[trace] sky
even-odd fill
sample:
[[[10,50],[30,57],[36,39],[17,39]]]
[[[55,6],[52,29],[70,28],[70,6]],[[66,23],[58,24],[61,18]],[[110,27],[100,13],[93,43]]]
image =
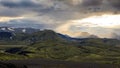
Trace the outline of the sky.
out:
[[[120,0],[0,0],[0,26],[20,27],[29,27],[43,29],[50,29],[56,31],[56,32],[68,35],[72,37],[81,37],[85,38],[88,37],[92,37],[109,38],[120,38],[120,16]]]

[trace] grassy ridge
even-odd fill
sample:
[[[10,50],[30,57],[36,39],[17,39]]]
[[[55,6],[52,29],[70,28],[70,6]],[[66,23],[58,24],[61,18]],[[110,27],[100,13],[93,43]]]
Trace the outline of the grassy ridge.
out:
[[[20,50],[16,50],[14,53],[11,51],[13,49],[11,48],[7,49],[8,50],[5,56],[1,56],[2,60],[7,58],[3,58],[6,56],[7,56],[10,58],[6,60],[9,60],[14,58],[14,56],[18,59],[23,59],[38,58],[50,59],[55,60],[63,60],[68,61],[83,62],[90,62],[101,63],[116,64],[120,64],[120,48],[118,47],[107,45],[102,45],[99,43],[96,44],[96,42],[91,45],[88,45],[78,46],[78,44],[71,43],[58,41],[54,42],[56,41],[42,41],[40,42],[39,42],[33,45],[31,45],[24,47],[18,47],[12,48],[15,50],[15,48],[18,49],[20,48]],[[11,49],[10,51],[9,49]],[[97,45],[98,44],[100,45]]]
[[[88,62],[103,63],[116,64],[120,64],[120,49],[119,44],[120,46],[120,40],[112,39],[107,39],[93,38],[83,39],[79,39],[76,41],[69,41],[63,38],[62,38],[56,33],[50,30],[44,30],[46,31],[42,31],[31,34],[26,34],[22,33],[20,34],[16,34],[16,36],[12,39],[14,40],[1,40],[0,43],[5,43],[6,46],[1,46],[0,51],[1,49],[0,54],[1,55],[0,58],[1,60],[5,60],[22,59],[40,58],[48,59],[57,60],[73,61],[78,62]],[[14,46],[16,47],[8,46],[9,43],[10,46],[11,45],[15,44],[18,45],[28,45],[26,46]]]

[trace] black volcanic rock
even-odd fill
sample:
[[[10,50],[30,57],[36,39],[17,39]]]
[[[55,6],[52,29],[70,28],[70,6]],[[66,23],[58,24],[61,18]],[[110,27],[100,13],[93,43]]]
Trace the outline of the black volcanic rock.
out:
[[[11,39],[13,35],[11,32],[0,32],[0,39]]]
[[[0,68],[28,68],[26,67],[28,66],[24,65],[12,64],[12,63],[0,62]]]
[[[14,54],[21,51],[23,49],[19,48],[12,48],[5,51],[5,52]]]

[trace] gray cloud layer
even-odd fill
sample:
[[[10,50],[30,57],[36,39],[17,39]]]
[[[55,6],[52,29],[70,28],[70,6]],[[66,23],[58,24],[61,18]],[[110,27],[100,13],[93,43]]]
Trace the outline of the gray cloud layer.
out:
[[[84,0],[83,3],[84,6],[97,6],[102,4],[103,2],[102,1],[104,0]]]
[[[96,11],[97,9],[100,10],[100,9],[104,11],[108,11],[111,12],[108,10],[119,11],[120,7],[120,0],[113,0],[115,1],[111,0],[1,0],[0,2],[1,8],[2,6],[0,13],[1,16],[13,16],[11,15],[16,16],[26,14],[28,13],[30,15],[29,13],[31,12],[33,13],[37,13],[39,15],[48,13],[48,15],[52,15],[55,16],[61,14],[59,15],[63,14],[65,15],[64,13],[71,14],[71,16],[72,18],[74,14],[88,11],[88,12],[92,10]],[[64,17],[68,18],[66,16]],[[48,2],[50,3],[47,3]],[[86,9],[87,8],[89,9]],[[68,17],[69,19],[69,16]]]
[[[61,26],[67,23],[68,23],[69,20],[81,19],[86,17],[95,15],[104,14],[115,13],[119,14],[120,6],[120,0],[0,0],[0,17],[6,17],[8,18],[6,19],[10,21],[4,22],[3,23],[3,19],[1,23],[13,24],[18,25],[15,23],[24,24],[40,24],[40,26],[35,26],[37,27],[44,28],[56,29],[56,28]],[[16,17],[25,17],[21,19],[18,18],[17,20]],[[27,27],[32,26],[30,25],[26,25]],[[11,19],[9,20],[9,18],[14,18],[16,19]],[[0,20],[1,22],[1,18]],[[42,24],[42,27],[41,26]]]
[[[1,1],[1,4],[6,7],[12,8],[16,8],[20,7],[20,8],[33,7],[40,7],[42,6],[31,1],[25,0],[20,2],[8,1]]]

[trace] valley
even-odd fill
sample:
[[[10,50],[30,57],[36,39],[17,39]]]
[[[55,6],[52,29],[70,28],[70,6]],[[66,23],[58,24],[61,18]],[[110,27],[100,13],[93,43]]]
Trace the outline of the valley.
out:
[[[25,65],[29,67],[27,68],[32,68],[32,66],[36,66],[33,68],[39,68],[39,65],[43,67],[41,68],[47,68],[46,65],[50,67],[48,68],[58,68],[58,66],[64,68],[73,68],[74,66],[78,66],[78,68],[82,66],[84,68],[89,68],[89,65],[94,68],[99,68],[97,67],[104,68],[104,67],[111,68],[119,68],[120,60],[120,49],[119,44],[120,46],[120,40],[116,39],[100,38],[73,38],[69,36],[57,33],[51,30],[44,30],[35,32],[31,33],[19,32],[14,32],[8,31],[6,34],[6,31],[1,31],[2,37],[0,37],[0,60],[9,63],[15,63]],[[113,67],[116,66],[117,64],[117,67]],[[85,66],[87,65],[88,67]],[[11,38],[12,36],[12,40]]]
[[[11,63],[16,64],[16,66],[23,65],[25,65],[29,68],[119,68],[120,66],[120,65],[108,64],[93,63],[82,63],[78,62],[66,61],[50,60],[46,59],[31,59],[27,60],[19,60],[5,61]]]

